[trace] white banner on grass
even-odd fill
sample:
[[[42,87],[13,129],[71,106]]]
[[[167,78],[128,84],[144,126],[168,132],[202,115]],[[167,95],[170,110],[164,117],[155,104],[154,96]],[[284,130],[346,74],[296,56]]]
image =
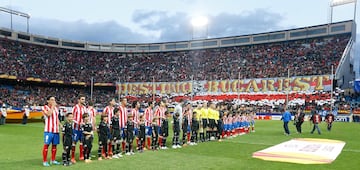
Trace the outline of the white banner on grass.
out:
[[[303,164],[328,164],[334,161],[341,152],[346,142],[335,140],[324,139],[304,138],[296,138],[291,140],[290,140],[254,153],[253,152],[253,157],[256,158],[272,161],[287,162]]]

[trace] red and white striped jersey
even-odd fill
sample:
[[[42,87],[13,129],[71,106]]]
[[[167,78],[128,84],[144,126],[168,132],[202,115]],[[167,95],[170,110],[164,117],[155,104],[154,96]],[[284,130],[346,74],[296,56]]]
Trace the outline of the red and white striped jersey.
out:
[[[245,115],[243,118],[243,122],[248,122],[249,120],[248,121],[248,116]]]
[[[45,121],[45,125],[44,132],[57,133],[59,133],[59,120],[58,116],[59,112],[57,107],[54,107],[56,108],[52,110],[52,114],[50,116],[46,116],[45,112],[46,112],[50,110],[52,108],[47,105],[46,105],[42,107],[42,110]]]
[[[232,122],[232,118],[231,120],[232,116],[227,116],[225,119],[224,124],[231,124]]]
[[[96,109],[92,107],[93,108],[87,108],[87,112],[89,115],[89,121],[94,127],[94,121],[92,120],[96,119],[96,115],[97,113]]]
[[[246,117],[245,115],[245,120],[246,122],[250,122],[251,120],[251,118],[248,114]]]
[[[183,115],[187,114],[184,112],[187,112],[188,125],[191,125],[193,115],[192,117],[192,109],[186,110],[185,108],[184,111]]]
[[[139,123],[139,110],[134,108],[133,108],[131,112],[131,114],[133,117],[133,122],[135,123],[135,127],[137,127]]]
[[[232,118],[232,124],[236,123],[237,122],[237,118],[238,117],[234,116]]]
[[[114,107],[110,106],[106,106],[103,112],[104,114],[108,116],[108,123],[110,127],[112,120],[111,122],[113,115],[114,117],[114,112],[113,114],[114,110]]]
[[[77,104],[77,105],[74,106],[72,112],[74,117],[74,121],[73,128],[75,130],[81,130],[81,125],[83,122],[82,115],[83,117],[83,115],[86,111],[86,107],[82,105]]]
[[[128,112],[126,107],[120,106],[119,108],[120,112],[119,117],[119,126],[120,128],[124,128],[126,127],[127,119]]]
[[[144,112],[145,120],[145,126],[151,126],[151,123],[153,119],[153,112],[152,108],[148,107]]]
[[[227,124],[227,116],[223,116],[225,117],[222,117],[222,120],[224,125]]]
[[[232,116],[226,116],[228,117],[224,118],[224,124],[232,124]]]
[[[239,116],[240,122],[245,122],[246,120],[246,116],[244,114],[243,116]]]
[[[162,118],[166,117],[165,116],[166,108],[160,107],[158,107],[155,112],[155,116],[158,117],[159,117],[157,121],[156,121],[158,126],[161,126],[162,124]]]

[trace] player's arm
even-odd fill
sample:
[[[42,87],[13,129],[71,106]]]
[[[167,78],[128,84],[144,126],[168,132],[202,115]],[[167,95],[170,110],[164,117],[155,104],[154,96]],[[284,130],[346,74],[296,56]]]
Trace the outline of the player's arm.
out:
[[[85,131],[83,131],[83,134],[87,135],[91,135],[92,134],[92,130],[91,132]]]
[[[59,126],[61,130],[64,126],[61,122],[60,120],[59,123],[60,121]]]
[[[51,107],[51,108],[47,110],[48,109],[44,109],[43,111],[44,115],[48,117],[52,115],[53,113],[53,107]]]
[[[82,132],[84,135],[88,135],[88,133],[89,132],[85,131],[85,129],[84,125],[81,125],[81,128],[80,128]]]

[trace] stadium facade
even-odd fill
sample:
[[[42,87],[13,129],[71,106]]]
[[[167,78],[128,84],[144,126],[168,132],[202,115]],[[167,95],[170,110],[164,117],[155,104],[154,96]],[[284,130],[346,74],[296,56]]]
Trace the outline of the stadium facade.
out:
[[[54,49],[62,49],[61,53],[70,53],[74,51],[82,51],[91,53],[95,55],[100,55],[105,53],[128,56],[147,54],[192,52],[200,51],[216,49],[227,51],[236,50],[237,47],[241,48],[250,46],[257,47],[263,44],[272,44],[286,47],[288,42],[305,41],[305,45],[300,44],[302,47],[316,50],[313,46],[322,45],[331,39],[336,47],[338,42],[342,40],[347,41],[338,57],[336,56],[336,64],[334,68],[335,76],[334,80],[335,86],[344,89],[352,89],[355,76],[353,64],[356,29],[356,25],[353,20],[340,22],[306,27],[272,32],[219,38],[159,43],[126,44],[114,43],[104,44],[89,42],[82,42],[70,40],[66,40],[14,31],[4,28],[0,28],[0,38],[3,46],[7,43],[17,43],[20,49],[25,44],[35,45],[28,48],[38,48],[45,51],[42,47],[48,47]],[[331,77],[331,73],[327,59],[323,59],[323,64],[328,69],[321,72],[321,76],[318,72],[304,75],[296,75],[291,79],[286,79],[285,74],[281,74],[285,78],[273,77],[265,77],[268,79],[249,79],[241,81],[231,76],[226,83],[223,78],[216,80],[212,79],[207,82],[199,81],[190,83],[186,85],[186,81],[191,81],[188,76],[184,81],[185,85],[164,83],[156,85],[155,90],[151,90],[154,84],[151,81],[144,84],[142,80],[129,83],[124,80],[120,82],[113,81],[97,80],[94,86],[101,87],[116,87],[119,93],[128,94],[130,90],[138,92],[146,86],[147,90],[142,90],[151,94],[156,92],[169,94],[175,91],[180,91],[184,94],[200,89],[199,94],[208,93],[217,95],[222,93],[235,94],[242,92],[264,92],[265,87],[277,92],[282,91],[300,91],[304,87],[307,91],[312,90],[330,91],[329,84]],[[85,86],[90,85],[88,81],[75,80],[70,82],[59,79],[47,79],[39,75],[32,77],[28,77],[13,75],[7,70],[0,71],[0,79],[5,80],[19,80],[27,82],[33,82],[57,85],[66,84],[76,86]],[[331,51],[333,49],[324,49],[330,51],[325,57],[333,58]],[[327,82],[326,87],[317,88]],[[3,48],[4,57],[7,51]],[[87,73],[83,73],[84,77],[89,75]],[[80,69],[75,71],[82,71],[82,66]],[[82,58],[83,61],[89,58]],[[217,89],[213,90],[208,89],[214,89],[215,85]],[[180,81],[178,79],[172,83]],[[250,78],[258,78],[256,77],[247,77]],[[296,82],[299,82],[296,87]],[[190,74],[186,72],[183,74]]]

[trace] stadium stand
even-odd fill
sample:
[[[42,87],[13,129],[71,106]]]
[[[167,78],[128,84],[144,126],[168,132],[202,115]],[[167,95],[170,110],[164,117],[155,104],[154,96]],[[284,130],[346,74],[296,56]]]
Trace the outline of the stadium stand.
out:
[[[339,26],[335,24],[329,28],[329,34],[321,34],[317,36],[303,36],[297,37],[300,33],[313,34],[312,30],[316,30],[312,28],[306,31],[293,30],[287,33],[290,39],[270,41],[262,43],[250,43],[231,45],[227,47],[218,47],[178,50],[169,50],[152,52],[146,51],[141,52],[137,51],[118,52],[80,49],[76,47],[61,48],[59,42],[42,45],[28,41],[17,39],[6,38],[9,34],[0,33],[6,36],[0,36],[0,77],[1,83],[0,88],[1,96],[0,103],[7,103],[8,105],[21,107],[26,104],[41,104],[46,96],[51,94],[56,96],[61,105],[70,106],[74,104],[76,95],[80,93],[90,95],[90,78],[94,78],[95,82],[107,84],[103,86],[97,86],[94,90],[94,99],[97,103],[106,104],[109,97],[115,97],[115,82],[120,80],[122,82],[150,82],[154,81],[161,82],[190,81],[193,75],[194,80],[214,80],[237,79],[240,71],[240,79],[251,78],[263,78],[286,77],[288,69],[292,70],[291,76],[322,75],[331,74],[331,65],[338,66],[344,51],[352,35],[344,28],[343,33],[333,33]],[[307,102],[315,99],[319,100],[329,98],[329,92],[323,92],[322,98],[311,95],[304,97]],[[146,100],[149,96],[142,95],[137,97]],[[269,37],[280,33],[269,33]],[[256,37],[262,37],[254,35],[254,42]],[[291,38],[293,32],[295,38]],[[230,41],[228,37],[224,41]],[[349,98],[345,101],[353,100]],[[318,30],[323,29],[324,25]]]
[[[156,81],[164,82],[191,80],[190,75],[194,75],[196,80],[237,79],[240,70],[242,78],[256,78],[285,77],[288,69],[294,70],[294,76],[330,74],[331,70],[331,64],[337,66],[342,54],[349,40],[350,34],[333,36],[267,44],[198,50],[178,52],[150,53],[136,53],[132,54],[124,53],[102,52],[95,52],[65,49],[43,46],[19,42],[6,39],[0,39],[1,48],[0,61],[0,74],[6,74],[21,77],[31,77],[52,80],[61,80],[67,82],[89,82],[92,76],[97,82],[112,83],[120,79],[127,82],[151,82],[154,75]]]

